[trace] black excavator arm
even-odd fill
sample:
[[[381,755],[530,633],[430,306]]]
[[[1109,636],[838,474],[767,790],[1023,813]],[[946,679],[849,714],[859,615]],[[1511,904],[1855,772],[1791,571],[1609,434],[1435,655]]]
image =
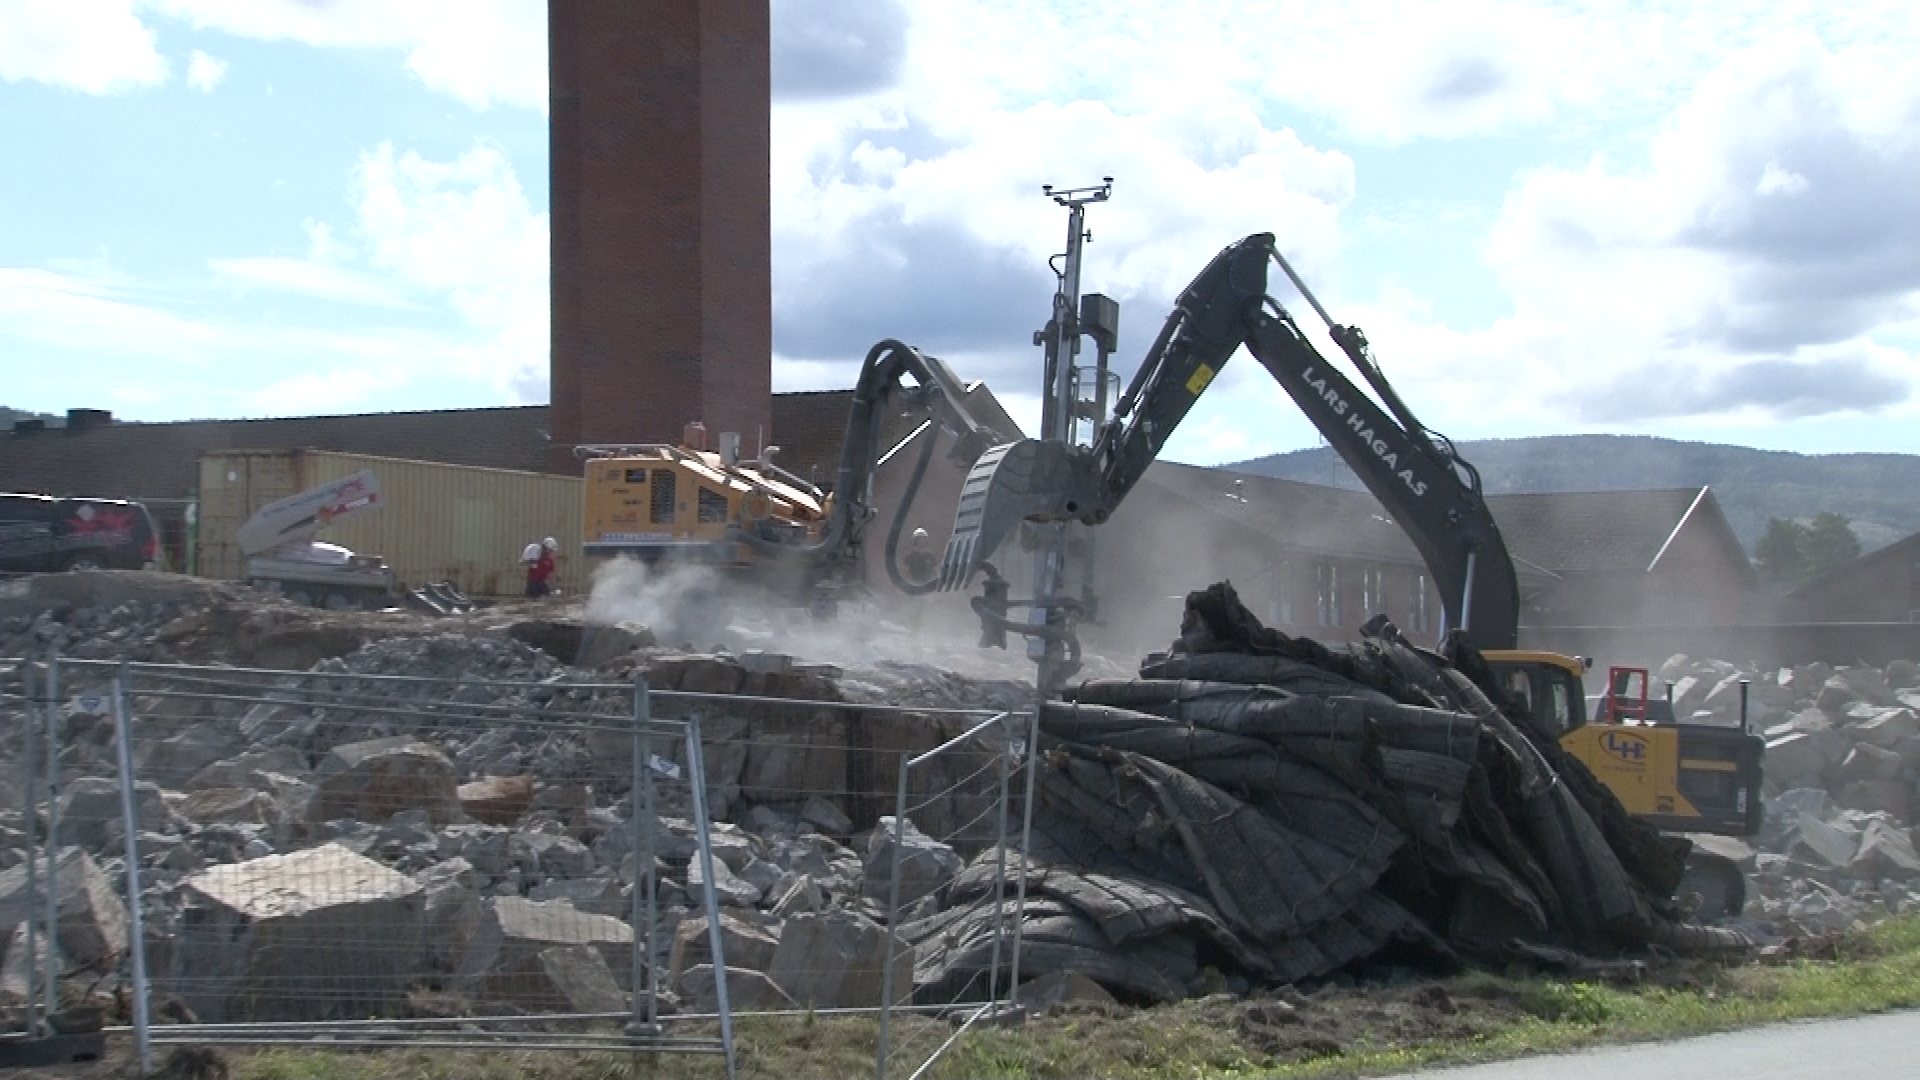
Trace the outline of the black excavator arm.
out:
[[[826,561],[850,564],[857,561],[865,532],[876,512],[870,499],[873,474],[890,450],[886,445],[889,420],[902,411],[924,414],[917,425],[894,447],[918,441],[920,452],[888,531],[885,565],[895,585],[910,594],[933,591],[938,581],[912,582],[902,577],[895,557],[904,522],[945,427],[955,433],[947,454],[959,467],[971,466],[988,447],[1007,436],[974,417],[966,407],[967,389],[943,361],[890,338],[874,345],[865,358],[853,394],[825,532],[819,541],[802,545],[771,542],[740,529],[736,538],[777,559]]]
[[[1090,450],[1034,439],[993,447],[976,462],[966,483],[942,570],[942,587],[962,588],[1020,520],[1105,522],[1234,353],[1243,345],[1262,364],[1411,539],[1435,579],[1451,627],[1463,628],[1476,648],[1512,648],[1517,640],[1518,590],[1512,562],[1481,492],[1478,474],[1443,439],[1422,426],[1382,376],[1359,329],[1333,324],[1276,250],[1272,234],[1255,234],[1224,249],[1184,290],[1116,409],[1116,418]],[[1324,359],[1285,309],[1266,293],[1268,263],[1278,263],[1325,320],[1335,341],[1384,402],[1384,409]]]

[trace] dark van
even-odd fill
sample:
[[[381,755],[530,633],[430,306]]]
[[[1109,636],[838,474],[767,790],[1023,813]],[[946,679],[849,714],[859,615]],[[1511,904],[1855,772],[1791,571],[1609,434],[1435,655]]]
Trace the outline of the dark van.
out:
[[[141,569],[157,567],[160,546],[158,530],[144,504],[123,500],[53,497],[31,494],[0,494],[0,573],[51,572],[78,569]]]

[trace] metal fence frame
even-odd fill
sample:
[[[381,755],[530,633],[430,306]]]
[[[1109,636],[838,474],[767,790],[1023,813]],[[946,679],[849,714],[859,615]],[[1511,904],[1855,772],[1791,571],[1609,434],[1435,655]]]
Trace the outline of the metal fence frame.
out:
[[[996,896],[1012,859],[1019,859],[1016,896],[1006,914],[1011,941],[996,940],[989,1001],[929,1008],[895,1001],[892,964],[885,969],[879,1007],[803,1009],[809,1015],[877,1015],[876,1070],[885,1079],[890,1053],[902,1052],[894,1021],[902,1013],[942,1012],[960,1021],[957,1029],[911,1070],[918,1078],[976,1023],[1006,1010],[1019,977],[1020,919],[1026,885],[1024,836],[1032,821],[1033,713],[654,689],[643,681],[545,683],[71,659],[48,647],[44,657],[0,658],[0,702],[21,705],[28,894],[36,909],[25,930],[36,949],[31,966],[27,1030],[8,1039],[48,1036],[62,980],[54,948],[38,949],[39,941],[59,941],[60,757],[69,698],[110,720],[125,865],[124,889],[116,890],[126,907],[130,949],[122,961],[128,1023],[105,1030],[132,1037],[144,1072],[154,1069],[154,1047],[193,1045],[246,1046],[304,1044],[324,1049],[440,1048],[698,1052],[723,1055],[729,1079],[736,1074],[735,1039],[715,873],[702,734],[702,712],[752,706],[940,716],[978,721],[923,754],[873,744],[844,751],[899,758],[893,789],[895,862],[887,882],[887,956],[899,950],[901,822],[912,820],[911,787],[934,765],[964,751],[982,753],[982,737],[996,734],[992,844],[1000,859]],[[377,689],[383,686],[557,687],[572,692],[632,695],[630,715],[620,730],[630,737],[633,851],[631,1009],[622,1013],[266,1022],[159,1023],[142,892],[140,771],[136,755],[144,740],[141,703],[155,696],[152,683],[169,679],[201,679],[200,693],[219,694],[221,679],[276,683],[275,695],[225,694],[242,702],[304,708],[330,705],[360,713],[381,713]],[[672,768],[655,750],[677,746],[685,769],[704,887],[700,889],[715,977],[715,1013],[660,1014],[661,922],[655,867],[656,780]],[[288,691],[320,680],[355,686],[360,696],[304,699]],[[514,723],[516,706],[463,704],[458,707],[483,722]],[[541,1031],[562,1021],[621,1025],[618,1031]],[[1023,804],[1022,842],[1012,844],[1010,816],[1015,798]],[[679,1026],[688,1021],[719,1027],[718,1039],[706,1039]],[[404,702],[386,709],[402,716],[414,710]],[[44,829],[33,832],[35,814],[44,815]],[[10,666],[18,693],[5,681]],[[858,785],[839,794],[860,796]]]
[[[888,880],[886,957],[875,1059],[875,1080],[887,1080],[895,1051],[895,1015],[932,1011],[958,1020],[950,1033],[919,1060],[909,1060],[908,1080],[919,1080],[954,1045],[981,1021],[1009,1014],[1019,982],[1020,938],[1027,874],[1026,852],[1031,835],[1034,727],[1039,712],[1025,714],[1001,712],[915,757],[902,756],[898,767],[892,831],[892,865]],[[991,897],[995,926],[984,1002],[915,1005],[911,1000],[915,988],[909,986],[906,1002],[896,996],[894,980],[902,913],[901,896],[904,842],[913,811],[941,792],[924,792],[919,804],[912,803],[917,772],[935,761],[981,746],[990,732],[999,735],[999,745],[988,749],[996,775],[997,796],[989,809],[995,814],[995,874]],[[1005,897],[1008,870],[1010,797],[1013,772],[1023,764],[1026,780],[1020,797],[1023,810],[1017,860],[1016,897],[1010,910]],[[1004,979],[1001,963],[1004,942],[1009,962]],[[914,952],[900,953],[911,962]]]

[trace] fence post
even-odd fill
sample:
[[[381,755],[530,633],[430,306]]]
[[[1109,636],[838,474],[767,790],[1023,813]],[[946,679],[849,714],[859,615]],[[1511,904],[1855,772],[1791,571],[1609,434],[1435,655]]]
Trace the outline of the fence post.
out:
[[[988,997],[990,1004],[999,1005],[1001,944],[1005,928],[1004,888],[1006,875],[1007,805],[1010,782],[1010,762],[1014,745],[1010,728],[1002,727],[1003,742],[998,758],[998,803],[995,840],[996,866],[993,896],[994,916],[994,930],[989,973]],[[1007,989],[1009,1003],[1013,999],[1010,985]]]
[[[1036,773],[1039,756],[1039,731],[1041,703],[1036,703],[1030,722],[1025,749],[1026,754],[1025,785],[1021,849],[1014,916],[1014,932],[1011,952],[1009,993],[1016,993],[1019,984],[1024,922],[1024,903],[1029,873],[1029,857],[1034,812],[1037,795]]]
[[[897,933],[901,867],[911,758],[902,750],[899,765],[889,877],[886,938],[885,949],[883,953],[882,996],[877,1043],[876,1080],[885,1080],[889,1050],[890,1018],[893,1006],[894,953],[897,946]]]
[[[40,793],[43,789],[38,768],[38,743],[45,695],[42,691],[43,679],[37,676],[33,660],[27,659],[21,665],[23,692],[27,702],[24,710],[23,755],[25,774],[23,789],[23,821],[27,838],[26,863],[27,884],[25,920],[27,957],[27,980],[25,989],[26,1027],[35,1035],[47,1035],[47,1017],[38,1013],[39,989],[40,924],[32,909],[40,888],[39,854],[35,849]]]
[[[140,832],[132,754],[131,726],[126,698],[126,669],[123,663],[114,678],[112,696],[126,862],[125,877],[128,908],[132,989],[132,1020],[141,1076],[153,1073],[152,1049],[150,1040],[149,985],[145,961],[145,940],[141,897],[139,847]]]
[[[736,1069],[727,975],[714,874],[709,815],[706,798],[704,760],[698,710],[688,713],[686,735],[689,788],[695,817],[695,826],[704,884],[704,904],[708,920],[709,940],[716,985],[715,994],[728,1080],[735,1080]]]
[[[50,1019],[58,1012],[57,982],[60,964],[58,930],[59,895],[61,890],[58,830],[60,704],[59,660],[57,645],[50,642],[47,649],[46,692],[44,703],[47,807],[46,816],[47,888],[44,906],[44,933],[47,959],[44,992],[44,1016]]]
[[[632,980],[632,1034],[656,1035],[657,967],[654,909],[654,808],[652,795],[649,726],[651,722],[650,691],[643,677],[636,678],[633,691],[631,806],[631,846],[634,853],[636,871],[630,913],[634,936]]]

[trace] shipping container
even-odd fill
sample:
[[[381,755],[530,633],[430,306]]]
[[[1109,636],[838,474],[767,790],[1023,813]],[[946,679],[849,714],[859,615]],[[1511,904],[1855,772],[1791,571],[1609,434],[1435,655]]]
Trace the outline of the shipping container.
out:
[[[384,508],[336,523],[316,538],[363,553],[383,555],[406,586],[447,580],[475,598],[521,595],[525,576],[518,559],[526,544],[551,536],[558,541],[560,559],[555,583],[566,593],[583,592],[589,570],[580,554],[581,480],[572,477],[309,450],[239,450],[209,453],[200,457],[198,573],[212,578],[243,578],[246,560],[235,539],[240,526],[263,505],[368,468],[378,479]]]

